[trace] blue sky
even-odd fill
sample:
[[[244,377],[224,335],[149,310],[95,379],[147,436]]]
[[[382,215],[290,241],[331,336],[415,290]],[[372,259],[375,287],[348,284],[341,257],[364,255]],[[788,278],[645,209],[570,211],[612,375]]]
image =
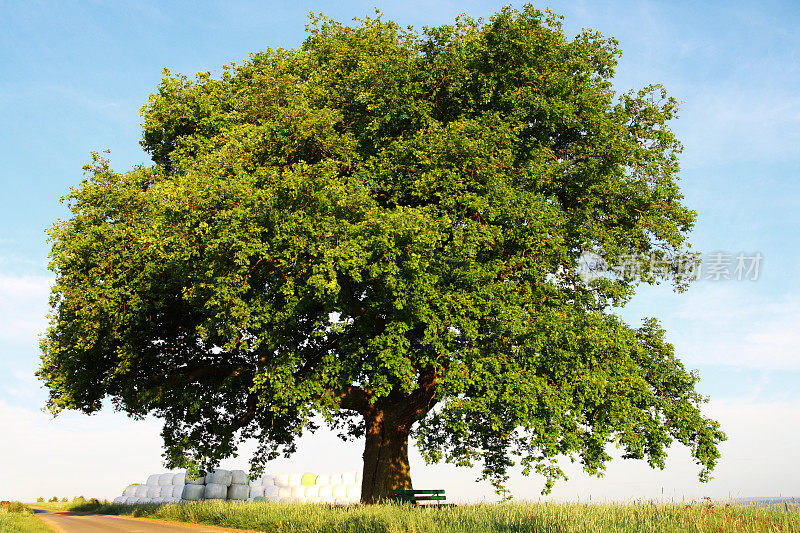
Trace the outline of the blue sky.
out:
[[[792,2],[565,2],[535,3],[562,14],[569,35],[586,26],[618,39],[623,52],[614,85],[622,91],[658,82],[682,103],[680,118],[672,125],[685,146],[681,177],[687,204],[699,213],[692,241],[698,252],[761,253],[764,257],[758,281],[698,281],[683,295],[666,287],[644,288],[622,313],[632,324],[649,315],[661,319],[685,364],[701,373],[700,390],[712,398],[707,409],[730,434],[714,481],[701,486],[686,451],[675,445],[665,472],[653,471],[637,462],[614,461],[603,479],[590,478],[571,468],[571,480],[555,487],[554,499],[618,499],[648,497],[667,497],[800,495],[800,465],[794,444],[800,440],[800,254],[797,244],[800,233],[800,36],[800,9]],[[0,441],[0,457],[15,458],[0,474],[0,499],[34,499],[46,484],[48,496],[112,496],[127,484],[162,468],[157,420],[134,422],[110,411],[91,417],[69,414],[54,420],[39,411],[46,396],[32,375],[38,364],[37,334],[45,329],[49,283],[45,228],[65,212],[57,199],[80,180],[91,150],[111,149],[112,166],[120,170],[149,160],[139,147],[141,106],[160,81],[162,68],[191,75],[199,71],[219,72],[222,66],[266,47],[299,47],[309,11],[321,12],[343,21],[373,13],[375,6],[402,25],[449,24],[459,12],[486,18],[504,4],[489,2],[295,2],[287,6],[255,2],[45,2],[0,0],[0,185],[0,425],[7,433]],[[346,470],[359,467],[361,449],[321,434],[304,438],[295,459],[276,463],[276,470]],[[426,467],[414,455],[411,470],[417,485],[442,484],[455,499],[476,500],[492,492],[486,485],[473,483],[476,473],[446,466]],[[510,486],[517,498],[537,499],[542,480],[513,475]],[[247,451],[230,463],[245,466]],[[88,463],[98,471],[81,473]]]

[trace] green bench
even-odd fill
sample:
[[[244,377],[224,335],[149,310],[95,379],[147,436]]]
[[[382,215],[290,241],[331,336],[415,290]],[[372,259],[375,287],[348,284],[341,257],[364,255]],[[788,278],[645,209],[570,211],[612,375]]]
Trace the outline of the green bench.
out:
[[[442,502],[446,501],[445,489],[433,489],[411,490],[399,489],[394,491],[393,500],[398,503],[408,503],[420,505],[427,501],[429,505],[448,505]]]

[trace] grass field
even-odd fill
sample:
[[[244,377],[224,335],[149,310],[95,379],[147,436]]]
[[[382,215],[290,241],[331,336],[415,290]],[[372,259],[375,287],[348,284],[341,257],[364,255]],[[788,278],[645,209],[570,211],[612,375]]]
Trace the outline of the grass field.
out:
[[[592,532],[728,532],[732,531],[755,532],[787,531],[800,533],[800,508],[771,508],[715,503],[683,505],[640,504],[574,504],[534,503],[467,505],[447,508],[417,508],[410,506],[385,505],[336,508],[319,505],[221,502],[199,502],[190,504],[126,506],[90,503],[82,504],[50,504],[51,508],[125,515],[280,533],[345,533],[437,533]]]
[[[18,502],[0,502],[0,532],[5,533],[52,533],[52,530],[45,525],[40,519],[36,517],[30,509]]]

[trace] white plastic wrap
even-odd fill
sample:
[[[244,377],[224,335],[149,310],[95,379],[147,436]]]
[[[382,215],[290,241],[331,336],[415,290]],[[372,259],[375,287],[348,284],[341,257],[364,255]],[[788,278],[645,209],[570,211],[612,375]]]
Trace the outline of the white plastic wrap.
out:
[[[188,484],[184,486],[183,492],[181,496],[182,499],[188,501],[198,501],[204,498],[205,489],[205,485],[192,484]]]
[[[120,496],[115,498],[114,497],[113,502],[115,504],[124,504],[126,499],[124,496]]]
[[[357,476],[357,471],[349,471],[342,474],[342,484],[347,485],[352,485],[356,484]]]
[[[172,485],[171,488],[171,492],[168,496],[174,498],[181,499],[185,485]],[[162,493],[163,495],[166,490],[167,489],[162,489]]]
[[[341,473],[331,473],[330,475],[330,479],[329,484],[333,486],[343,484],[342,477]]]
[[[316,485],[321,486],[326,485],[330,485],[331,474],[328,472],[324,472],[326,473],[320,473],[317,478],[316,483]]]
[[[279,501],[279,488],[275,486],[265,486],[263,495],[268,501],[275,502]]]
[[[268,475],[263,475],[261,478],[261,485],[266,486],[275,486],[276,484],[275,480],[275,476],[274,476],[270,474],[266,474]],[[288,482],[288,477],[287,480]]]
[[[185,484],[190,485],[188,484],[195,485],[205,485],[206,481],[206,480],[205,476],[201,476],[197,478],[191,478],[187,476],[185,480]]]
[[[303,485],[299,485],[297,486],[291,487],[291,496],[292,500],[299,501],[305,501],[305,492],[307,487]]]
[[[314,499],[319,497],[319,493],[320,485],[315,485],[311,486],[305,486],[305,497],[307,500]]]
[[[124,496],[127,497],[135,497],[137,488],[140,485],[129,485],[125,490],[124,492]]]
[[[161,495],[161,486],[148,486],[147,495],[146,497],[152,499],[159,498]]]
[[[332,489],[333,491],[333,486],[329,485],[321,485],[323,486],[319,486],[318,492],[318,496],[321,498],[332,498],[333,496]]]
[[[231,470],[231,484],[235,484],[246,485],[250,482],[247,474],[244,470]]]
[[[351,498],[356,498],[360,499],[360,487],[354,484],[345,485],[346,489],[346,497]]]
[[[164,473],[159,476],[159,480],[158,484],[161,486],[168,486],[173,484],[174,473]]]
[[[220,500],[224,500],[227,498],[227,494],[228,486],[224,484],[218,483],[211,483],[205,485],[204,497],[206,500],[213,499]]]
[[[278,501],[290,501],[292,492],[292,487],[279,487],[277,493],[277,497]]]
[[[181,486],[186,484],[186,474],[185,472],[182,472],[174,474],[172,481],[172,485],[181,485]]]
[[[289,475],[288,480],[288,485],[289,487],[293,487],[300,486],[302,481],[303,473],[293,473]]]
[[[242,484],[232,483],[227,490],[227,500],[233,500],[242,501],[247,500],[250,494],[250,486],[246,484]]]
[[[288,487],[290,486],[289,482],[290,476],[289,474],[279,474],[274,476],[274,485],[280,487]]]
[[[334,485],[333,488],[333,497],[337,499],[342,498],[346,498],[347,494],[345,485]]]
[[[139,485],[136,487],[136,491],[134,496],[138,498],[143,498],[147,497],[149,487],[146,485]]]
[[[206,486],[213,484],[219,484],[224,485],[227,487],[231,485],[232,480],[232,476],[231,471],[222,469],[217,469],[211,473],[206,476]]]
[[[261,485],[250,486],[250,498],[260,497],[264,497],[265,495],[265,487]]]
[[[146,485],[151,486],[158,486],[159,484],[160,474],[155,474],[151,475],[147,478]]]

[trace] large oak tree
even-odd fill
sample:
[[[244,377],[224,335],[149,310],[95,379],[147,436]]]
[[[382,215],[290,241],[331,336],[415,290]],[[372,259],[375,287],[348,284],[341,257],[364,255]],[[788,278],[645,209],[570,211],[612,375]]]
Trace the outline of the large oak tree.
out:
[[[373,17],[347,25],[314,15],[302,48],[267,50],[223,70],[219,78],[203,72],[194,79],[168,73],[143,108],[143,144],[154,164],[118,173],[96,155],[83,182],[64,196],[72,216],[51,226],[51,268],[57,275],[39,375],[50,390],[49,409],[95,412],[108,397],[116,408],[136,418],[152,414],[164,420],[165,461],[172,467],[209,467],[234,453],[243,439],[257,438],[256,471],[279,453],[292,453],[297,437],[326,422],[347,438],[365,437],[362,501],[373,502],[411,484],[407,445],[412,436],[427,460],[481,465],[484,476],[500,486],[515,461],[546,477],[546,490],[561,476],[558,457],[578,458],[589,473],[602,472],[610,445],[620,445],[626,455],[663,468],[668,445],[674,440],[690,447],[705,480],[719,457],[718,443],[725,438],[717,423],[701,415],[696,373],[686,371],[654,319],[635,329],[615,315],[640,283],[659,282],[658,273],[624,270],[591,277],[577,275],[580,256],[591,251],[612,264],[681,257],[695,214],[684,206],[677,183],[679,143],[667,125],[677,105],[659,86],[617,95],[611,85],[618,54],[617,42],[588,30],[568,39],[556,17],[525,6],[520,12],[507,8],[486,21],[460,17],[455,24],[416,32]]]

